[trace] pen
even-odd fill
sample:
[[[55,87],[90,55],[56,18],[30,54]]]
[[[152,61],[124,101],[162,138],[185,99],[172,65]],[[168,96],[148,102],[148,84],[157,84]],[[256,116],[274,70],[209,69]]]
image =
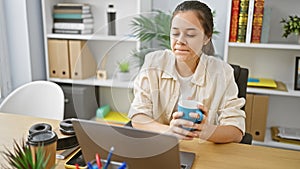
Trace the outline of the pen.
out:
[[[107,161],[103,169],[107,169],[107,168],[110,163],[112,154],[114,150],[114,147],[111,147],[107,158]]]
[[[100,156],[97,152],[96,154],[96,162],[99,169],[101,169],[102,165],[101,161]]]
[[[91,163],[89,162],[87,163],[88,169],[93,169],[93,167]]]
[[[122,165],[117,168],[119,169],[126,169],[127,164],[125,163],[127,162],[124,162],[121,164]]]
[[[79,169],[79,167],[78,163],[75,164],[76,168],[77,169]]]

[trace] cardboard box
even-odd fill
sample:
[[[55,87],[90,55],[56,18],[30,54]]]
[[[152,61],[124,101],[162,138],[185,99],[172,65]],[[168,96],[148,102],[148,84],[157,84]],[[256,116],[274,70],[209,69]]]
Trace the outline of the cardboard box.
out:
[[[269,96],[264,95],[252,94],[247,94],[246,98],[247,100],[245,108],[246,116],[246,131],[252,134],[254,140],[260,141],[264,141],[266,129],[267,118],[269,102]]]
[[[96,61],[91,52],[87,44],[87,41],[79,40],[69,40],[69,50],[70,64],[71,78],[74,79],[83,79],[91,77],[96,75],[97,68]]]
[[[69,50],[68,44],[68,40],[48,39],[48,51],[49,71],[49,76],[53,78],[70,78],[69,56],[68,52]]]

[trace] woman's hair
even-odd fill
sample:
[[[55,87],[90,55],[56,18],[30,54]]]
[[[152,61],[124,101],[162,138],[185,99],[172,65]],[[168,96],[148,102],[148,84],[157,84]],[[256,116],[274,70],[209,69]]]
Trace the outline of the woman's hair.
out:
[[[214,55],[214,49],[213,45],[211,41],[212,36],[214,27],[213,16],[211,10],[206,4],[199,1],[184,1],[176,7],[172,15],[171,22],[172,22],[174,16],[178,14],[180,12],[190,11],[194,11],[200,22],[204,30],[205,35],[210,39],[209,43],[206,44],[208,45],[204,45],[202,49],[203,52],[209,55]]]

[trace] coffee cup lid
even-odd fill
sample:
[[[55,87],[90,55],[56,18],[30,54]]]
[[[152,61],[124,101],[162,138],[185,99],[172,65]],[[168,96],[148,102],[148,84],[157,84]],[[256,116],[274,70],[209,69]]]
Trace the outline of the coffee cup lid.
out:
[[[53,131],[40,131],[42,132],[37,132],[33,133],[28,136],[28,144],[34,146],[43,145],[47,145],[52,143],[56,141],[57,141],[58,138],[56,133]]]

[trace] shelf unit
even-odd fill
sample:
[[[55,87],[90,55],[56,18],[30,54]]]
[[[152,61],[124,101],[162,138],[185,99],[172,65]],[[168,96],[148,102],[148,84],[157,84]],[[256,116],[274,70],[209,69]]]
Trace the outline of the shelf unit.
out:
[[[254,141],[253,144],[291,149],[300,150],[300,146],[281,143],[272,141],[269,128],[272,126],[279,126],[300,128],[299,118],[300,120],[300,91],[294,90],[295,57],[300,55],[300,46],[297,42],[296,36],[291,36],[286,39],[281,37],[282,33],[282,26],[280,23],[281,18],[285,18],[290,15],[300,15],[299,7],[300,5],[300,1],[296,0],[280,1],[282,0],[265,0],[265,6],[271,7],[272,11],[270,20],[269,39],[269,43],[251,43],[248,36],[245,43],[239,43],[229,42],[230,19],[231,15],[231,4],[232,0],[227,0],[228,6],[227,19],[224,48],[224,60],[229,63],[236,64],[249,69],[249,77],[270,78],[285,83],[288,92],[275,90],[250,87],[246,88],[248,93],[267,95],[269,96],[269,108],[267,120],[267,128],[264,142]],[[247,36],[251,35],[251,30],[247,29]],[[250,0],[250,2],[254,3],[254,0]]]
[[[132,18],[137,16],[139,14],[146,12],[150,12],[152,3],[151,0],[130,0],[126,1],[118,0],[113,1],[109,0],[100,1],[96,0],[74,0],[70,1],[66,0],[43,0],[42,3],[43,20],[44,30],[44,38],[46,62],[47,79],[52,81],[65,83],[93,85],[109,87],[107,86],[115,87],[115,86],[123,88],[131,87],[130,82],[117,82],[114,78],[117,71],[117,62],[122,60],[129,59],[130,55],[134,49],[140,48],[141,44],[137,39],[131,36],[130,22]],[[106,69],[108,76],[108,80],[98,80],[95,78],[86,79],[82,80],[64,79],[51,78],[49,75],[49,70],[47,42],[48,39],[66,39],[87,40],[88,46],[92,52],[97,62],[97,69]],[[55,4],[61,2],[84,3],[90,4],[92,13],[94,20],[94,33],[90,35],[55,34],[52,31],[53,18],[52,17],[52,9]],[[113,3],[116,10],[116,36],[111,36],[107,35],[106,9],[109,3]],[[103,68],[102,66],[104,59],[106,63]],[[136,69],[131,70],[135,73]]]
[[[100,105],[109,104],[114,111],[127,112],[128,111],[132,96],[132,91],[133,85],[132,80],[128,82],[119,81],[115,78],[118,71],[117,63],[124,60],[129,60],[130,64],[130,71],[133,79],[139,68],[137,62],[133,61],[131,55],[133,50],[138,49],[142,46],[141,42],[139,41],[131,35],[131,29],[130,25],[132,19],[140,14],[149,13],[152,9],[152,0],[127,0],[125,1],[119,0],[42,0],[43,27],[46,65],[46,74],[47,80],[62,84],[83,85],[93,86],[97,87],[99,94],[97,99]],[[106,70],[107,74],[107,80],[97,80],[96,75],[86,79],[74,79],[56,78],[50,77],[48,55],[48,39],[86,40],[87,44],[97,63],[97,70]],[[90,35],[56,34],[52,33],[53,22],[52,13],[54,5],[61,2],[80,3],[86,3],[90,5],[94,21],[94,33]],[[116,36],[108,36],[108,30],[106,9],[110,3],[114,4],[116,11]]]

